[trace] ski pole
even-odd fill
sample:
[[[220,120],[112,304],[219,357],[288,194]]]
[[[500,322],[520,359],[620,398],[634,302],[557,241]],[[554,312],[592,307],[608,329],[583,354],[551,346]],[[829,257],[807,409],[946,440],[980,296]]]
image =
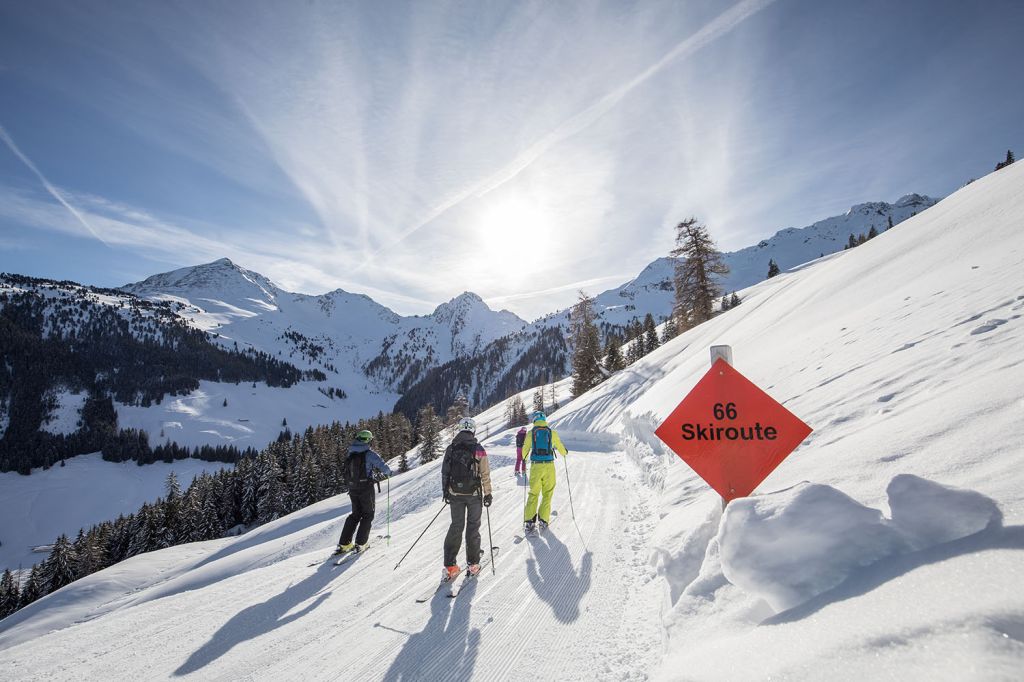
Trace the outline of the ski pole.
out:
[[[567,464],[567,459],[563,454],[563,463],[565,468],[567,488],[569,495],[570,502],[570,506],[572,514],[574,521],[576,520],[572,499],[571,490],[571,484],[569,478],[569,474]]]
[[[427,525],[413,544],[396,565],[393,570],[396,570],[423,536],[427,530],[440,515],[441,513],[447,505],[445,503],[442,507],[431,521]]]
[[[390,546],[390,483],[390,477],[388,477],[387,482],[387,546]]]
[[[489,514],[489,506],[484,506],[487,518],[488,530],[489,544],[490,548],[492,572],[492,575],[496,575],[495,564],[494,550],[493,539],[491,530],[491,526]]]

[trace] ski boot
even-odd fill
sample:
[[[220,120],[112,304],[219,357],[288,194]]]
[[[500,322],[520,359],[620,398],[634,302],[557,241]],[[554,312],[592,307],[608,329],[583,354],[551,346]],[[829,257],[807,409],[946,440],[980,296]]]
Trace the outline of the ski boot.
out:
[[[443,573],[442,578],[443,582],[450,582],[456,578],[459,575],[460,571],[457,565],[447,566],[443,569]]]
[[[333,554],[337,555],[342,554],[351,551],[355,548],[355,543],[350,543],[343,545],[339,543]]]

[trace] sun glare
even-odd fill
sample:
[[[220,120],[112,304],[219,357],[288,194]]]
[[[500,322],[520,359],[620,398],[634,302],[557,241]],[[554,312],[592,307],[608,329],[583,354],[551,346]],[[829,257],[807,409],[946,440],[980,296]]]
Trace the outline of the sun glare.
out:
[[[475,228],[481,247],[489,258],[517,257],[526,253],[531,245],[543,241],[549,230],[548,222],[541,208],[534,203],[519,197],[506,197],[488,205],[484,210]]]

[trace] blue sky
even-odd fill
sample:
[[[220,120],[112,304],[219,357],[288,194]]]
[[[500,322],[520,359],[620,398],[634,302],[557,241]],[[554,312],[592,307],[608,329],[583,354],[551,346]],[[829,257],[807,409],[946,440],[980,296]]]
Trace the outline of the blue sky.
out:
[[[529,319],[572,303],[580,287],[594,294],[628,280],[672,247],[673,225],[692,214],[707,223],[721,250],[741,249],[788,226],[803,226],[867,200],[894,200],[910,191],[943,196],[988,171],[1011,149],[1023,153],[1024,2],[768,0],[660,2],[114,2],[0,3],[0,270],[112,286],[225,256],[295,292],[318,293],[338,288],[367,294],[400,313],[421,313],[468,289]]]

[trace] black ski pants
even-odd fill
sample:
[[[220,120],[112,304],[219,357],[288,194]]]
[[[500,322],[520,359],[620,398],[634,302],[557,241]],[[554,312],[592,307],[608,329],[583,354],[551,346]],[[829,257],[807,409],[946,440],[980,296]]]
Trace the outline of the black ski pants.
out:
[[[368,542],[371,526],[375,513],[375,491],[372,485],[364,488],[358,488],[348,491],[351,500],[352,512],[346,519],[339,542],[340,545],[346,545],[352,542],[353,534],[355,534],[355,543],[362,545]]]
[[[461,545],[463,530],[465,530],[467,564],[479,563],[482,555],[481,550],[481,537],[480,532],[482,508],[482,499],[476,495],[469,496],[451,495],[450,499],[451,523],[444,542],[444,566],[456,565],[458,553]]]

